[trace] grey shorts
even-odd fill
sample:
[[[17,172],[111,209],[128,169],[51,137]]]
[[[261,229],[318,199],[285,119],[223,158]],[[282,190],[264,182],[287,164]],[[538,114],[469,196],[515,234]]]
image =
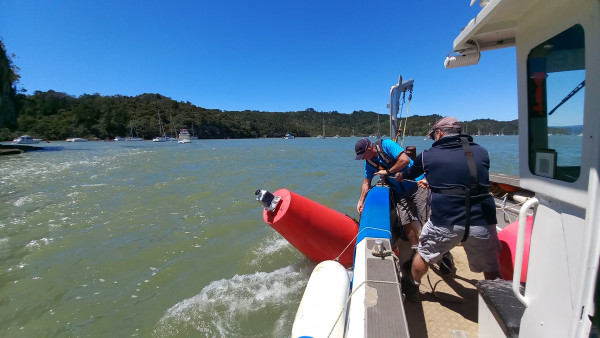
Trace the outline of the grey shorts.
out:
[[[462,243],[466,253],[469,264],[470,270],[477,273],[484,272],[499,272],[499,255],[501,248],[497,234],[496,225],[478,226],[471,225],[468,239]],[[460,243],[463,237],[465,228],[463,225],[437,226],[428,221],[423,228],[420,237],[418,251],[423,259],[430,264],[437,263],[445,253]]]
[[[415,183],[409,190],[395,193],[396,210],[397,210],[399,219],[401,224],[408,224],[412,221],[419,221],[424,225],[429,217],[429,210],[428,199],[429,197],[428,190],[419,188]]]

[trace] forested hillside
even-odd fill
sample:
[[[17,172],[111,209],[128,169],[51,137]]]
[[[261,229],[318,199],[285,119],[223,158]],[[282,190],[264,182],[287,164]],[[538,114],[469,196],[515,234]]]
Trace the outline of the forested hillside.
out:
[[[16,128],[0,128],[0,140],[6,140],[24,134],[49,140],[62,140],[68,137],[82,137],[90,139],[104,139],[132,135],[150,139],[159,135],[159,115],[167,134],[175,135],[181,128],[186,128],[199,138],[238,138],[283,137],[287,132],[297,137],[314,137],[323,133],[324,124],[326,137],[338,136],[362,136],[375,135],[378,131],[384,135],[389,133],[389,114],[380,114],[379,118],[375,112],[356,111],[351,114],[341,114],[337,112],[319,112],[309,108],[303,111],[287,112],[225,111],[198,107],[188,102],[179,102],[158,94],[143,94],[135,97],[119,96],[83,95],[77,98],[64,93],[52,91],[42,92],[38,91],[31,95],[18,94],[16,100],[19,108]],[[517,134],[517,121],[502,122],[485,119],[466,122],[465,126],[468,132],[484,134]],[[441,116],[437,115],[409,116],[406,128],[406,135],[426,135],[430,127]]]

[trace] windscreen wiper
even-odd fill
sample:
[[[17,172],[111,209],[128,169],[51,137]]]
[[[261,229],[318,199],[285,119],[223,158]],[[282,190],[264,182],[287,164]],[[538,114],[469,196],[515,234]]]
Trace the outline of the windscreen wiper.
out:
[[[585,86],[585,80],[583,80],[580,84],[567,95],[563,100],[548,113],[548,115],[552,115],[553,112],[557,110],[560,106],[566,102],[580,90]]]

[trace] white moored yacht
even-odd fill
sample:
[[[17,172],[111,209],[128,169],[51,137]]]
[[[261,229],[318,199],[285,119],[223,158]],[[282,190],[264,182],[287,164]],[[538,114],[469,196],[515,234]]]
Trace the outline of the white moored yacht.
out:
[[[178,143],[191,143],[190,135],[188,130],[186,129],[181,129],[178,138]]]
[[[19,137],[14,139],[13,139],[12,143],[15,144],[37,144],[41,142],[42,140],[43,139],[33,138],[28,135],[23,135]]]

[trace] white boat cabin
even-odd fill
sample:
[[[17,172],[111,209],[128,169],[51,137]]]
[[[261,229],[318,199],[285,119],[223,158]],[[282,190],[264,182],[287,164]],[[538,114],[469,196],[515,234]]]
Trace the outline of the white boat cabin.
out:
[[[454,41],[454,50],[457,54],[447,58],[445,64],[449,68],[477,63],[481,51],[516,46],[518,100],[520,184],[522,188],[535,192],[535,196],[523,208],[534,208],[534,220],[529,253],[527,280],[521,293],[518,278],[522,262],[517,250],[515,266],[515,280],[508,287],[510,298],[521,305],[519,310],[502,308],[503,304],[489,300],[504,291],[492,285],[483,288],[489,297],[479,303],[479,337],[519,336],[524,337],[589,337],[595,315],[594,297],[597,285],[598,265],[600,256],[599,187],[600,116],[600,0],[561,1],[535,0],[494,0],[481,2],[484,6],[479,14],[471,21]],[[571,130],[559,138],[555,130]],[[522,247],[522,230],[516,243]],[[571,138],[569,142],[561,142],[567,138]]]

